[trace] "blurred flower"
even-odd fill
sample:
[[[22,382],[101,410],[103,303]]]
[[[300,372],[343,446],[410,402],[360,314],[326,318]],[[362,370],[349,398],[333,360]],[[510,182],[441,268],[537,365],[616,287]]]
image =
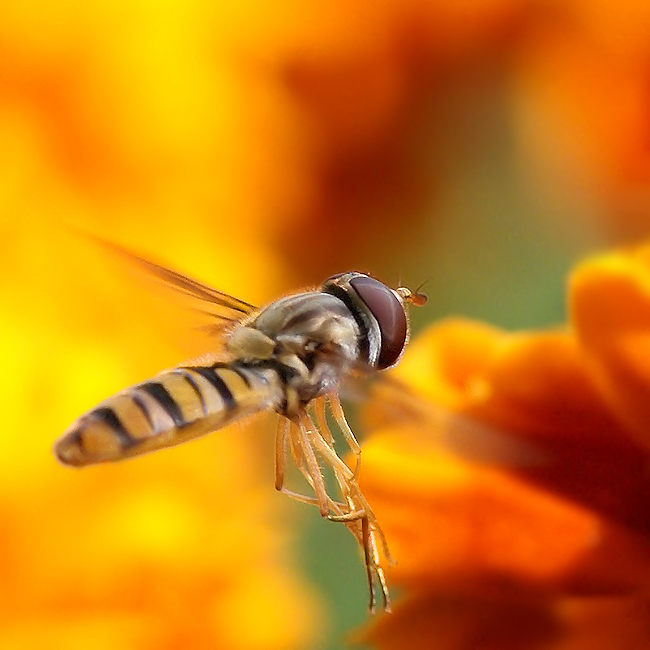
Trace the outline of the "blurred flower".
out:
[[[109,226],[113,238],[159,252],[174,240],[177,257],[200,269],[214,262],[214,255],[228,256],[228,267],[251,279],[252,273],[241,265],[240,256],[263,260],[275,283],[288,288],[360,264],[375,268],[390,250],[408,246],[410,229],[421,217],[421,205],[435,184],[427,144],[448,127],[431,102],[447,78],[503,49],[526,12],[513,0],[483,0],[476,3],[401,1],[343,3],[312,6],[299,2],[214,3],[203,0],[157,4],[148,0],[80,3],[33,0],[0,7],[0,100],[0,136],[7,161],[17,165],[3,177],[8,186],[41,186],[38,195],[20,196],[20,205],[33,214],[43,208],[52,223],[85,223],[83,213],[93,213],[98,228]],[[24,162],[29,154],[39,157],[55,176],[25,176]],[[237,258],[226,242],[237,241]]]
[[[561,187],[559,203],[606,201],[605,218],[618,229],[632,212],[647,226],[648,3],[411,0],[309,3],[118,0],[28,0],[0,5],[0,249],[5,271],[0,278],[0,337],[4,374],[0,387],[5,407],[0,466],[0,646],[87,647],[89,637],[95,647],[304,647],[317,637],[322,614],[294,569],[275,494],[257,492],[271,484],[268,437],[244,428],[123,465],[71,473],[53,464],[50,443],[74,417],[115,391],[209,348],[210,340],[188,335],[190,316],[126,283],[96,251],[68,236],[66,225],[95,232],[256,303],[346,268],[372,269],[391,281],[420,244],[417,274],[430,274],[428,249],[439,193],[485,146],[476,133],[492,136],[494,104],[516,120],[514,136],[505,128],[507,146],[541,186],[533,203]],[[579,341],[575,334],[511,335],[469,323],[449,323],[433,330],[418,359],[430,358],[428,374],[405,359],[405,375],[428,398],[454,411],[549,445],[563,462],[510,472],[512,478],[563,495],[628,527],[640,519],[642,466],[631,463],[645,443],[642,413],[643,366],[603,364],[626,346],[605,349],[587,327]],[[584,621],[608,616],[569,603],[565,615]],[[538,508],[574,520],[546,494]],[[494,195],[480,169],[470,188],[488,192],[490,206]],[[573,538],[576,554],[589,535],[578,526]],[[615,582],[627,576],[622,568],[598,579]],[[562,583],[550,562],[543,581]],[[511,489],[502,482],[493,499]],[[634,444],[618,433],[634,431]]]
[[[521,162],[541,194],[551,194],[558,210],[549,210],[549,214],[558,213],[569,204],[579,205],[582,219],[588,215],[600,224],[609,239],[648,237],[650,198],[650,5],[642,0],[540,3],[537,19],[530,22],[514,58],[513,101]]]
[[[111,394],[210,347],[211,341],[192,334],[188,316],[173,304],[162,304],[119,276],[98,251],[69,235],[68,225],[114,240],[258,303],[287,288],[354,264],[359,249],[378,251],[393,239],[393,229],[376,223],[377,207],[392,198],[381,223],[391,227],[394,211],[427,178],[399,169],[406,153],[401,142],[426,81],[417,47],[438,41],[422,25],[434,25],[435,37],[464,22],[463,52],[491,39],[490,23],[509,13],[510,0],[485,1],[471,21],[451,8],[433,22],[419,20],[431,13],[417,1],[405,12],[400,2],[309,9],[304,3],[239,5],[207,2],[50,2],[36,0],[0,6],[0,247],[5,271],[0,278],[0,337],[4,374],[0,387],[5,407],[0,465],[0,643],[1,647],[212,648],[303,648],[316,640],[325,615],[293,566],[282,500],[272,491],[270,435],[260,426],[221,434],[129,463],[75,472],[55,465],[50,445],[71,420]]]
[[[650,342],[650,246],[590,258],[577,267],[570,278],[571,327],[555,331],[508,333],[478,323],[452,320],[435,325],[415,340],[392,375],[404,391],[400,413],[386,406],[386,399],[367,408],[366,419],[375,430],[364,450],[362,485],[383,527],[398,563],[388,579],[405,592],[392,617],[380,617],[361,637],[381,649],[410,647],[465,648],[641,649],[650,646],[647,618],[650,607]]]
[[[0,476],[0,646],[4,648],[105,648],[170,649],[191,648],[287,649],[308,647],[322,631],[320,605],[293,565],[291,528],[287,505],[272,489],[272,424],[263,418],[246,427],[240,425],[187,445],[121,464],[74,470],[57,465],[51,452],[52,443],[75,417],[112,394],[183,360],[199,339],[177,305],[151,297],[136,283],[126,283],[98,250],[42,222],[36,227],[29,218],[3,225],[3,242],[14,283],[4,282],[0,338],[4,375],[1,385],[4,408]]]
[[[209,348],[213,342],[192,332],[191,318],[175,303],[160,301],[124,278],[98,250],[69,234],[67,224],[101,234],[156,258],[258,303],[282,290],[288,282],[285,265],[269,238],[274,189],[272,151],[240,111],[243,105],[260,107],[245,79],[213,51],[216,46],[204,19],[212,11],[210,3],[65,3],[31,2],[0,7],[0,247],[5,271],[0,278],[0,342],[4,374],[0,386],[4,408],[0,478],[0,647],[4,648],[183,648],[284,649],[309,647],[322,632],[326,613],[292,562],[293,543],[288,506],[272,489],[272,430],[263,419],[250,427],[239,426],[186,446],[122,464],[76,471],[58,466],[50,450],[54,440],[74,418],[111,394]]]

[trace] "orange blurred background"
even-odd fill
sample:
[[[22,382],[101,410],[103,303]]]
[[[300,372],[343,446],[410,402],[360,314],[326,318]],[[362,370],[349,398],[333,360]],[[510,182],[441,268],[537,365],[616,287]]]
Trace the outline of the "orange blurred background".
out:
[[[180,306],[159,299],[123,274],[115,263],[72,233],[76,229],[96,233],[257,304],[345,269],[368,270],[392,284],[427,282],[430,304],[415,315],[415,328],[451,311],[510,327],[530,327],[563,321],[563,278],[574,260],[596,247],[646,238],[650,232],[650,5],[646,2],[395,0],[347,3],[262,2],[30,1],[0,6],[0,248],[4,265],[0,333],[5,372],[0,380],[4,418],[0,480],[0,648],[337,648],[347,631],[365,619],[365,584],[353,540],[312,513],[287,503],[272,490],[272,421],[265,417],[185,446],[119,465],[72,471],[55,464],[50,445],[74,418],[107,396],[201,351],[210,342],[195,334]]]

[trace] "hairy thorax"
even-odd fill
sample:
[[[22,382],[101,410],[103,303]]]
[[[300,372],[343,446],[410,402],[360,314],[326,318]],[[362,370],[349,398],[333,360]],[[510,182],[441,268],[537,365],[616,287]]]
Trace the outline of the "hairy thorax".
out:
[[[311,292],[288,297],[274,303],[260,312],[252,322],[238,326],[231,334],[227,343],[228,351],[236,358],[250,362],[267,363],[276,366],[282,372],[286,387],[286,400],[282,408],[283,414],[290,417],[311,400],[336,389],[342,376],[354,363],[358,354],[358,328],[354,319],[343,302],[334,296],[318,292]]]

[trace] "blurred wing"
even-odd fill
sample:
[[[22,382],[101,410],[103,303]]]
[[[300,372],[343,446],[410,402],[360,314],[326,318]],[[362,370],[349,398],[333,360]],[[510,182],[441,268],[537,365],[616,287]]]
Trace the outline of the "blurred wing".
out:
[[[206,331],[216,333],[229,324],[238,322],[250,314],[256,311],[257,307],[219,290],[213,288],[181,273],[141,257],[125,248],[117,244],[102,239],[93,235],[85,235],[110,253],[116,255],[125,260],[133,267],[142,271],[162,285],[167,287],[191,299],[197,300],[201,307],[197,311],[209,317],[213,322],[204,327]]]
[[[441,447],[466,460],[488,465],[510,468],[528,467],[543,464],[548,460],[545,453],[531,442],[522,440],[511,433],[475,419],[468,415],[453,412],[440,405],[416,395],[406,384],[387,373],[374,376],[368,383],[354,378],[346,383],[344,397],[363,403],[361,417],[367,430],[409,424],[417,424],[427,442]]]

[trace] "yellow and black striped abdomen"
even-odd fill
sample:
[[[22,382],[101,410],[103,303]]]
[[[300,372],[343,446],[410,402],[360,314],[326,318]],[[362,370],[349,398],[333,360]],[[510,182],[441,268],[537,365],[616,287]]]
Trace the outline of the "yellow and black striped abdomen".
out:
[[[240,363],[191,366],[166,371],[151,380],[135,386],[110,398],[77,420],[55,444],[54,452],[63,464],[78,466],[107,461],[113,461],[174,445],[216,430],[237,419],[268,408],[278,408],[284,397],[283,384],[274,369],[249,367]]]

